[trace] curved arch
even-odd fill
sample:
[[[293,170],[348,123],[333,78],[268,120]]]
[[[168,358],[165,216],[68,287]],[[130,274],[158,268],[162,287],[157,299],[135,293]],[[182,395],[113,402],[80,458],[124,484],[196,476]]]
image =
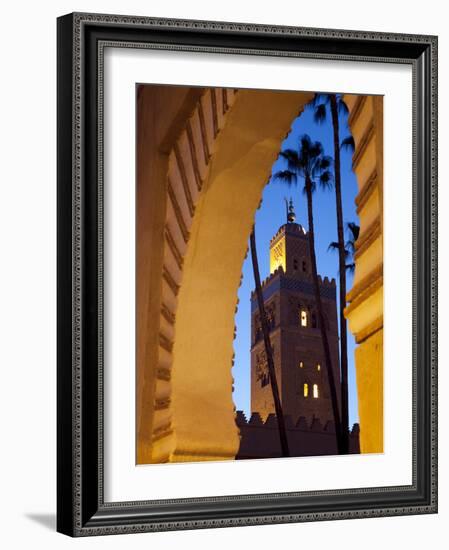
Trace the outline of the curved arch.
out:
[[[166,159],[166,210],[163,245],[159,260],[162,277],[157,359],[151,366],[146,355],[141,363],[141,378],[146,378],[147,396],[142,395],[140,414],[140,427],[145,426],[138,434],[138,463],[151,462],[234,458],[239,446],[239,434],[235,422],[231,373],[233,354],[234,318],[242,265],[254,216],[273,163],[293,120],[312,97],[310,93],[248,90],[229,91],[207,89],[201,93],[178,129]],[[147,405],[153,389],[153,407]]]

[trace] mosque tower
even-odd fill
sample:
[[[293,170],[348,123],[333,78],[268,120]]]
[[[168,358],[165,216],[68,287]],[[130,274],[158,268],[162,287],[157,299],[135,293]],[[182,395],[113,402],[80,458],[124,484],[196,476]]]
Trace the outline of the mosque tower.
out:
[[[270,275],[262,284],[263,297],[269,326],[276,373],[282,407],[285,415],[290,415],[295,422],[301,415],[309,422],[318,417],[322,423],[333,420],[332,407],[318,315],[315,302],[309,247],[309,237],[307,231],[296,221],[291,199],[287,209],[287,223],[281,226],[270,242]],[[253,291],[251,298],[251,411],[259,413],[263,420],[275,412],[256,295]],[[319,278],[324,315],[338,395],[340,390],[336,288],[335,279]]]

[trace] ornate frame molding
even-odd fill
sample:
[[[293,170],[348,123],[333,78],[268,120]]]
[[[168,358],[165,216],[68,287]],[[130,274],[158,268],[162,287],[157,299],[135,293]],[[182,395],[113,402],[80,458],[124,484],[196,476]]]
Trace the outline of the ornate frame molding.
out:
[[[73,536],[83,536],[165,530],[187,529],[427,513],[437,512],[437,38],[432,36],[275,26],[77,13],[58,18],[58,524],[58,531]],[[103,46],[125,47],[278,56],[287,56],[410,64],[413,68],[413,187],[414,191],[413,226],[415,241],[413,275],[414,310],[420,313],[413,326],[413,386],[414,442],[413,481],[412,486],[295,493],[268,494],[136,502],[105,503],[103,497],[103,441],[102,376],[103,354],[102,326],[103,296],[103,206],[102,117],[103,85]],[[88,416],[97,420],[87,423]]]

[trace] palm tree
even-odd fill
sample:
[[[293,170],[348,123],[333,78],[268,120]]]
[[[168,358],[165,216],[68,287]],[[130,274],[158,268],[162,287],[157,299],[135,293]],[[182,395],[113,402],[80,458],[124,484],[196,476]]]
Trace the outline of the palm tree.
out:
[[[315,299],[317,308],[328,378],[337,439],[338,454],[343,454],[345,448],[343,438],[334,372],[332,365],[329,343],[327,334],[319,285],[315,250],[313,204],[313,192],[315,191],[317,182],[322,188],[330,188],[333,178],[330,169],[332,165],[332,159],[324,154],[322,145],[318,142],[312,142],[311,138],[306,134],[299,137],[299,147],[298,151],[291,149],[281,151],[280,156],[286,160],[288,169],[277,172],[273,177],[274,179],[289,184],[287,185],[297,184],[299,177],[304,181],[304,190],[307,200],[309,235],[309,244]]]
[[[340,94],[315,94],[311,104],[314,111],[314,121],[320,124],[326,119],[328,106],[330,108],[333,130],[334,156],[334,172],[337,224],[337,230],[339,261],[339,304],[340,340],[341,387],[342,423],[344,437],[345,453],[349,452],[349,428],[348,383],[347,336],[347,325],[344,313],[346,306],[346,257],[343,224],[343,213],[341,187],[340,147],[346,147],[351,148],[354,144],[353,137],[347,137],[340,146],[339,133],[339,113],[347,113],[348,109]]]
[[[352,263],[346,264],[346,267],[349,272],[353,273],[355,269],[354,257],[355,251],[355,243],[359,237],[360,231],[360,226],[353,222],[349,222],[345,225],[350,236],[346,244],[346,249],[348,253],[348,260]]]
[[[358,238],[360,231],[360,226],[353,222],[348,222],[346,225],[347,233],[349,233],[349,238],[345,244],[345,256],[346,262],[345,267],[347,272],[353,273],[355,269],[355,264],[353,260],[354,255],[355,251],[355,243]],[[338,242],[331,242],[327,250],[338,250],[339,248]]]
[[[270,331],[265,309],[261,284],[256,247],[255,230],[254,225],[250,237],[250,245],[255,285],[257,299],[261,325],[267,361],[268,371],[278,425],[280,441],[282,453],[284,457],[290,456],[284,418],[279,393],[274,363],[273,355],[270,338]]]

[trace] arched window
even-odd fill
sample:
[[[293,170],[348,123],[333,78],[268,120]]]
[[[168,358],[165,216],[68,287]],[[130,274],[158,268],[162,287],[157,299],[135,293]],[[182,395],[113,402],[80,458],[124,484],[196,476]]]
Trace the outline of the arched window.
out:
[[[317,319],[315,313],[312,314],[311,322],[312,328],[317,328]]]
[[[303,361],[300,361],[299,364],[299,368],[303,368],[304,366],[304,365]]]
[[[303,272],[307,272],[307,266],[306,261],[303,261],[302,264],[302,270]]]
[[[318,386],[317,384],[313,384],[313,398],[318,398],[319,396],[319,391]]]
[[[321,366],[318,362],[316,366],[317,371],[320,371],[321,370]]]
[[[309,389],[308,384],[306,383],[304,383],[303,388],[303,393],[304,397],[308,397]]]
[[[264,350],[256,354],[256,378],[260,383],[262,387],[266,386],[270,383],[270,378],[268,370],[268,366],[266,354]],[[273,348],[273,355],[274,353],[274,346]]]
[[[305,309],[301,309],[300,312],[300,323],[302,327],[307,327],[308,323],[308,315],[306,310]]]
[[[299,260],[295,259],[293,261],[293,268],[296,272],[298,269],[298,261]]]

